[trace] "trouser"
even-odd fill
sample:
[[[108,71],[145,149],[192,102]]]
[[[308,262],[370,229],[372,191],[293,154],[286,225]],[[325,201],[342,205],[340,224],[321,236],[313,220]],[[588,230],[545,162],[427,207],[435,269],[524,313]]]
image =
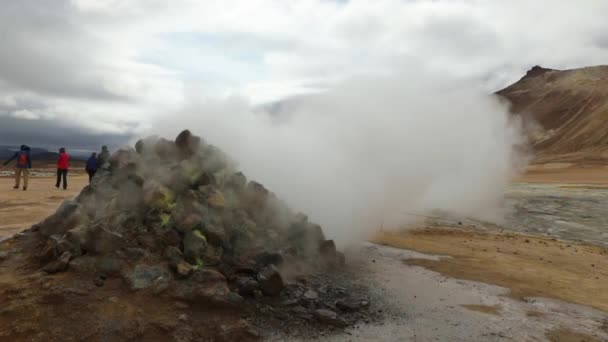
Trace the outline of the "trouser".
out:
[[[89,183],[91,183],[92,179],[94,176],[96,172],[97,171],[93,171],[89,170],[87,172],[89,176]]]
[[[21,176],[23,175],[24,183],[23,181],[24,188],[28,188],[29,174],[29,169],[25,168],[15,168],[15,187],[19,189]]]
[[[58,188],[60,187],[62,178],[63,178],[63,189],[67,189],[67,176],[68,170],[57,169],[57,178],[56,187]]]

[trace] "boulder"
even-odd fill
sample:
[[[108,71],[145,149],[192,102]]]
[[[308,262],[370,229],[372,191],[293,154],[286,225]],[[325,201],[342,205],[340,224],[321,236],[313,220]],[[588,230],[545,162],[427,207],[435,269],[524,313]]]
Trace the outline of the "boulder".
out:
[[[207,283],[226,282],[226,278],[219,272],[213,269],[209,268],[199,268],[194,271],[191,277],[191,281],[199,283]]]
[[[258,273],[257,278],[258,282],[263,293],[269,296],[274,296],[278,295],[282,291],[285,286],[283,279],[277,268],[273,265],[269,265],[263,269]]]
[[[68,200],[63,202],[56,212],[37,225],[36,228],[41,234],[47,237],[54,235],[61,235],[73,228],[80,223],[81,217],[79,210],[81,205],[73,201]]]
[[[350,299],[348,300],[344,300],[336,302],[336,307],[342,311],[347,312],[353,312],[360,311],[360,310],[369,306],[369,302],[360,300],[354,300]]]
[[[80,273],[94,273],[96,270],[96,259],[91,256],[85,255],[73,259],[69,265],[70,270]]]
[[[325,309],[318,309],[314,311],[314,317],[320,322],[325,324],[332,325],[338,327],[344,327],[348,324],[342,319],[333,311]]]
[[[304,293],[303,297],[304,299],[314,301],[318,299],[319,297],[318,293],[315,291],[311,289],[309,289]]]
[[[88,230],[85,242],[82,246],[87,252],[91,252],[99,254],[107,254],[126,247],[126,242],[121,234],[110,231],[101,225],[97,225]]]
[[[199,187],[199,191],[201,191],[205,196],[207,205],[212,208],[221,209],[226,207],[226,200],[222,192],[210,185],[206,185],[208,186],[203,186]]]
[[[183,254],[180,249],[174,246],[169,246],[165,249],[164,254],[165,258],[170,262],[168,263],[176,264],[182,261],[183,261]]]
[[[185,234],[183,241],[184,251],[184,255],[187,261],[195,265],[198,265],[202,263],[203,256],[204,256],[207,249],[207,241],[205,236],[198,230],[191,230]]]
[[[73,256],[72,257],[71,253],[66,251],[56,260],[52,261],[43,268],[43,271],[49,274],[65,271],[68,267],[69,263]]]
[[[335,267],[343,266],[345,263],[345,259],[344,254],[336,250],[335,242],[332,240],[325,240],[320,243],[319,249],[319,253],[326,264],[330,266]]]
[[[254,328],[245,320],[241,319],[236,324],[226,325],[220,325],[217,332],[214,340],[222,342],[227,342],[238,341],[243,342],[256,341],[260,340],[261,336],[259,332]]]
[[[54,260],[58,257],[58,255],[56,247],[56,240],[52,239],[48,239],[42,248],[37,254],[37,258],[42,262],[48,262]]]
[[[238,293],[243,296],[253,296],[254,292],[254,291],[259,289],[259,282],[254,279],[250,277],[238,277],[235,281],[235,283]]]
[[[284,258],[282,254],[278,252],[260,252],[255,258],[256,264],[260,267],[265,267],[269,265],[272,265],[279,266],[284,262]]]
[[[200,138],[194,135],[188,130],[184,130],[176,137],[175,141],[175,145],[179,151],[180,159],[187,159],[194,155],[199,147],[201,141]]]
[[[174,283],[169,293],[172,298],[184,301],[203,304],[208,306],[215,307],[233,308],[242,303],[243,298],[231,291],[226,283],[221,281],[202,283],[193,281],[192,277],[188,280]]]
[[[186,278],[190,276],[194,271],[194,267],[188,263],[184,261],[180,262],[175,265],[175,271],[180,278]]]
[[[156,155],[162,160],[175,160],[178,155],[178,149],[174,142],[168,140],[163,138],[161,138],[156,141],[153,148]]]
[[[170,273],[162,266],[137,265],[133,270],[122,275],[132,291],[141,290],[153,287],[163,287],[169,284],[171,277]]]
[[[102,256],[97,258],[95,262],[95,266],[97,273],[105,277],[108,277],[120,274],[125,264],[122,260],[112,256]]]
[[[247,179],[245,175],[241,172],[237,172],[228,177],[225,186],[237,192],[238,193],[242,192],[245,188],[247,183]]]
[[[9,259],[10,255],[11,254],[7,251],[3,251],[1,252],[0,253],[0,262],[2,262],[8,259]]]
[[[206,238],[207,242],[208,242],[212,245],[217,246],[224,246],[226,242],[226,233],[223,227],[210,223],[205,225],[200,229]]]

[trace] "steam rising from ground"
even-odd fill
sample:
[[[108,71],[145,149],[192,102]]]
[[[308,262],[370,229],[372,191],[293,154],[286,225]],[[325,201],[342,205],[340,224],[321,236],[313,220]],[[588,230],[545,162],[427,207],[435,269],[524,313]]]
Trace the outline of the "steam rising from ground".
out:
[[[428,75],[414,74],[379,79],[361,79],[339,85],[325,92],[288,101],[277,113],[253,111],[243,99],[213,100],[192,98],[190,103],[182,112],[164,118],[155,125],[153,133],[171,137],[182,129],[189,128],[233,157],[248,177],[257,180],[286,201],[292,208],[309,214],[312,220],[320,223],[327,234],[342,243],[365,237],[383,225],[386,229],[410,222],[415,218],[404,215],[404,211],[448,210],[457,214],[495,220],[501,219],[501,203],[505,186],[525,160],[514,148],[523,143],[518,123],[509,118],[508,109],[495,98],[470,84],[438,82]]]

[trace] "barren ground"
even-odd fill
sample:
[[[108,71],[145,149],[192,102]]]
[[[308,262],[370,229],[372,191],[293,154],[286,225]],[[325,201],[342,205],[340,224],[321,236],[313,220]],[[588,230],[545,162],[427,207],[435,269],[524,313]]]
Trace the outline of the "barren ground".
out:
[[[88,182],[88,176],[81,173],[72,172],[69,176],[68,181],[68,190],[55,189],[55,177],[30,177],[29,182],[29,186],[27,191],[12,189],[14,185],[14,177],[0,177],[0,237],[14,234],[40,221],[55,211],[60,204],[66,199],[77,195]],[[35,171],[53,174],[54,170],[49,169],[47,170],[37,170]]]

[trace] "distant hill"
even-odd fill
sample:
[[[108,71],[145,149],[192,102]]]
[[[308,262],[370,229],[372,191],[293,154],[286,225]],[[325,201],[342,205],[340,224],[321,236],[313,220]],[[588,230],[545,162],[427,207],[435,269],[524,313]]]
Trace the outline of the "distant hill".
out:
[[[511,103],[513,112],[523,117],[526,122],[538,124],[537,129],[530,134],[530,140],[537,155],[536,162],[566,162],[594,164],[608,164],[608,66],[599,66],[568,70],[556,70],[535,66],[519,81],[496,93]]]
[[[31,147],[31,155],[33,160],[45,161],[56,161],[59,155],[57,152],[51,152],[44,148],[35,147]],[[19,150],[19,146],[0,146],[0,161],[3,161],[13,156],[15,152]],[[90,154],[88,151],[68,151],[68,152],[73,160],[86,160]]]

